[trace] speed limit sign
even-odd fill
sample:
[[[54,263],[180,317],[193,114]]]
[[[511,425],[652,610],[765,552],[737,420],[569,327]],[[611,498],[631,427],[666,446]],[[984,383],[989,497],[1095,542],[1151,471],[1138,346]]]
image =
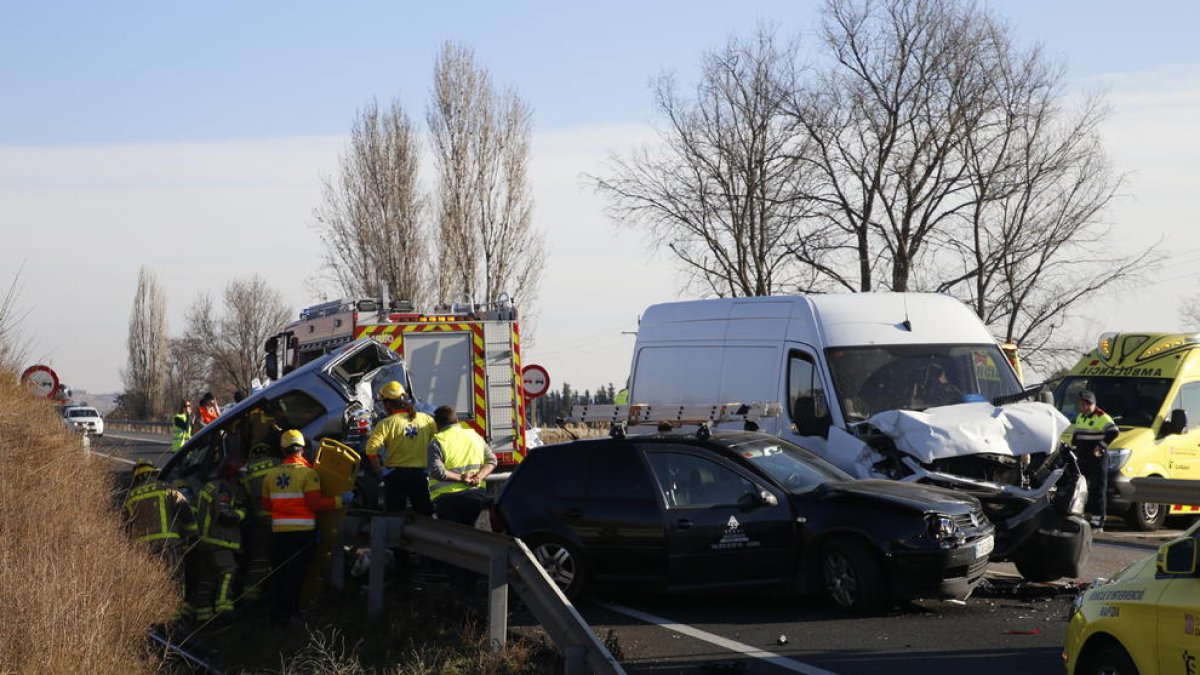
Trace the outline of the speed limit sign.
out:
[[[59,379],[54,370],[44,365],[34,365],[26,369],[22,374],[20,380],[22,384],[29,387],[36,396],[47,398],[53,398],[59,389]]]
[[[550,385],[550,379],[548,373],[544,367],[534,364],[526,365],[522,370],[522,381],[523,393],[527,399],[533,399],[538,398],[544,395],[549,391]]]

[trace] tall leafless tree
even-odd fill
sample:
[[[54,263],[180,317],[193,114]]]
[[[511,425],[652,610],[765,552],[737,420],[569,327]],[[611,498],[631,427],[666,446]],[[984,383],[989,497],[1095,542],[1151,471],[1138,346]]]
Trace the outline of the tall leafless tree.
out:
[[[179,403],[184,399],[190,399],[195,403],[204,392],[213,389],[210,380],[210,364],[201,345],[199,338],[192,336],[171,339],[168,346],[167,373],[165,388],[166,393],[165,398],[169,411],[176,411]]]
[[[810,230],[807,220],[812,205],[805,199],[811,178],[803,164],[807,141],[786,106],[799,85],[796,68],[798,42],[779,43],[771,28],[761,27],[751,40],[731,38],[724,48],[704,54],[699,81],[691,95],[685,95],[671,74],[659,77],[655,85],[655,105],[667,124],[659,133],[660,144],[627,158],[612,158],[610,177],[591,178],[598,190],[609,198],[609,213],[620,223],[643,230],[652,245],[671,249],[700,293],[721,296],[749,296],[812,289],[817,281],[811,266],[796,265],[795,249],[818,250],[824,246],[822,232]]]
[[[422,204],[418,184],[419,149],[414,129],[403,107],[397,100],[381,111],[373,101],[358,113],[352,126],[349,146],[340,159],[340,168],[336,177],[324,179],[323,202],[316,210],[318,229],[325,244],[325,267],[343,293],[350,297],[381,297],[383,289],[390,298],[404,298],[419,303],[426,300],[429,288],[428,239],[421,222]]]
[[[265,377],[262,349],[267,338],[279,330],[288,319],[290,313],[280,292],[270,287],[262,277],[255,275],[247,278],[234,280],[224,288],[221,312],[217,310],[211,297],[206,294],[197,298],[188,312],[189,337],[194,338],[194,348],[208,360],[211,390],[218,398],[231,395],[237,389],[250,390],[253,379]]]
[[[505,293],[529,307],[536,295],[544,253],[543,239],[532,225],[532,200],[528,181],[531,123],[531,112],[515,90],[495,91],[489,72],[477,64],[472,49],[447,43],[435,63],[433,97],[427,116],[437,173],[436,186],[437,217],[438,285],[442,299],[465,297],[490,303]]]
[[[152,271],[144,266],[139,269],[138,281],[130,317],[127,341],[128,359],[123,374],[125,389],[122,401],[127,414],[131,414],[140,419],[150,419],[161,415],[165,410],[164,396],[167,373],[168,341],[166,322],[166,303],[165,294]]]

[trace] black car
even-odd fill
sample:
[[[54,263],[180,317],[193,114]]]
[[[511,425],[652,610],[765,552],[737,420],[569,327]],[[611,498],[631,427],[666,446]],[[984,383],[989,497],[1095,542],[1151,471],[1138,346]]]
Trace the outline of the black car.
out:
[[[823,592],[839,606],[854,611],[874,611],[900,598],[965,598],[983,576],[994,541],[993,529],[973,497],[939,487],[885,480],[857,480],[812,453],[773,436],[749,432],[702,432],[696,434],[669,433],[581,440],[535,449],[514,472],[495,504],[499,525],[523,540],[568,597],[578,596],[589,584],[682,591],[784,586],[806,592]]]

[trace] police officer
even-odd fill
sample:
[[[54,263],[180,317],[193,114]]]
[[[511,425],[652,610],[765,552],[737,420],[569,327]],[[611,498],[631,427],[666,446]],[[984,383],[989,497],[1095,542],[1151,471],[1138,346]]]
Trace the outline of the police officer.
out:
[[[485,505],[485,493],[482,487],[484,479],[498,466],[496,456],[483,438],[476,432],[460,425],[453,406],[441,406],[435,410],[434,417],[438,430],[428,448],[429,490],[439,519],[473,526]]]
[[[389,415],[375,426],[367,440],[365,450],[373,471],[383,477],[387,510],[394,512],[402,511],[407,503],[411,503],[414,511],[424,515],[433,515],[433,506],[428,492],[427,475],[428,448],[436,430],[434,420],[427,414],[415,411],[415,403],[400,383],[393,381],[385,384],[380,390],[380,396]],[[382,449],[384,456],[382,462],[379,456]]]
[[[1083,390],[1079,393],[1078,404],[1079,412],[1072,426],[1072,446],[1079,461],[1081,470],[1088,484],[1088,512],[1091,516],[1091,525],[1098,530],[1102,531],[1106,515],[1108,469],[1109,465],[1107,447],[1119,434],[1119,428],[1111,417],[1098,407],[1095,394],[1089,390]]]
[[[234,581],[237,570],[236,554],[241,551],[241,523],[246,517],[246,497],[238,481],[238,466],[227,460],[220,467],[217,479],[206,484],[199,495],[196,516],[198,522],[199,542],[196,549],[198,561],[193,597],[189,601],[193,619],[205,621],[235,610]]]
[[[192,407],[190,400],[185,399],[180,404],[178,411],[173,418],[173,438],[171,449],[173,452],[178,450],[190,439],[193,430]]]

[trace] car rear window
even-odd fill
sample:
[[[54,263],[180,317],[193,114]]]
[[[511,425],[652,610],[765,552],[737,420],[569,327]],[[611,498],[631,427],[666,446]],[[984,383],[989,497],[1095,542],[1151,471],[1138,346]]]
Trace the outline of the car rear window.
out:
[[[99,415],[95,409],[89,408],[79,408],[68,411],[68,417],[98,417]]]

